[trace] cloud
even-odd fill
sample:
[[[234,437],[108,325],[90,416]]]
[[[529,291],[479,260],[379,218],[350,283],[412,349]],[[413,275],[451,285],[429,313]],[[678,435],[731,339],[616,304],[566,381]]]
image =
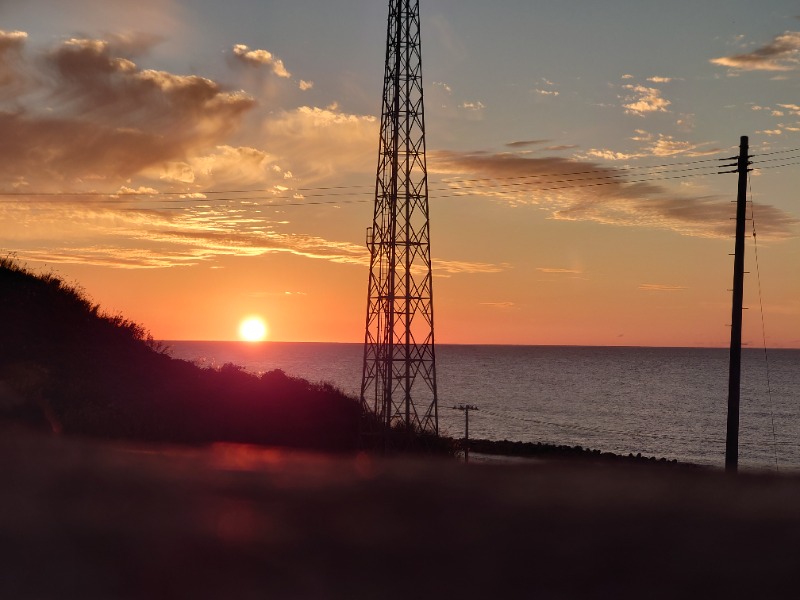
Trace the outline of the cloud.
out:
[[[499,264],[458,261],[438,259],[433,259],[432,264],[434,272],[439,274],[443,273],[454,274],[463,273],[482,274],[503,272],[511,268],[509,264],[505,263]]]
[[[367,146],[371,171],[377,130],[376,119],[344,114],[333,106],[326,109],[303,108],[270,116],[266,122],[270,151],[226,143],[255,107],[255,100],[243,91],[229,90],[209,78],[138,67],[137,58],[158,41],[153,36],[112,36],[107,39],[73,38],[37,52],[28,52],[25,34],[0,35],[0,71],[7,76],[0,89],[0,125],[4,132],[4,143],[0,145],[0,180],[7,191],[71,193],[55,201],[49,196],[22,196],[0,201],[0,224],[6,241],[19,250],[20,257],[35,260],[104,265],[125,268],[155,268],[192,264],[222,255],[250,256],[281,252],[342,263],[364,263],[367,251],[361,246],[281,231],[286,222],[266,219],[261,205],[273,195],[283,195],[294,176],[283,164],[301,157],[307,174],[325,169],[342,170],[361,167],[360,154]],[[253,199],[237,195],[231,199],[203,191],[258,186]],[[153,196],[156,190],[181,192],[168,196]],[[96,190],[111,194],[75,195]],[[34,88],[22,75],[29,74]]]
[[[21,247],[17,253],[21,260],[32,260],[56,264],[85,264],[129,269],[174,267],[196,265],[223,256],[253,257],[274,254],[290,254],[304,258],[365,267],[369,265],[369,255],[365,245],[326,239],[318,236],[281,231],[281,222],[271,221],[258,212],[246,208],[234,209],[225,204],[190,205],[169,215],[159,211],[121,210],[101,203],[91,206],[75,204],[65,212],[63,203],[44,202],[37,205],[35,226],[40,236],[49,236],[59,240],[48,244],[46,249]],[[434,274],[441,277],[464,273],[481,274],[502,272],[510,265],[444,260],[433,257]],[[31,211],[30,205],[16,204],[0,204],[0,226],[10,217],[20,220],[19,211]],[[92,234],[93,244],[85,245],[86,234]],[[108,226],[113,222],[113,232]],[[67,226],[63,227],[66,214]]]
[[[66,200],[37,202],[35,206],[30,202],[0,203],[0,225],[24,221],[26,213],[36,216],[30,220],[32,231],[24,231],[6,239],[14,241],[21,259],[44,261],[52,263],[88,264],[128,268],[158,268],[192,265],[221,256],[258,256],[275,253],[285,253],[342,264],[368,265],[369,257],[365,247],[347,242],[330,241],[316,236],[283,232],[281,223],[269,220],[258,209],[210,201],[202,204],[179,205],[172,211],[148,210],[129,208],[124,203],[92,202],[86,198],[78,198],[73,201]],[[37,240],[48,240],[44,250],[41,244],[30,248],[31,235]],[[92,239],[91,245],[86,244],[86,239]]]
[[[548,142],[552,140],[542,139],[532,140],[515,141],[507,143],[506,146],[512,148],[521,148],[540,145]]]
[[[4,31],[0,30],[0,100],[15,96],[24,90],[29,83],[21,64],[22,60],[22,55],[28,35],[25,31]]]
[[[503,310],[513,308],[516,306],[514,302],[508,301],[504,301],[502,302],[481,302],[480,305],[498,309]]]
[[[315,84],[311,81],[300,80],[298,86],[301,91],[307,91],[313,88]]]
[[[683,155],[690,157],[706,156],[718,153],[721,149],[714,147],[709,149],[710,142],[696,143],[687,141],[677,140],[672,136],[661,134],[655,136],[641,129],[637,129],[630,139],[644,144],[640,152],[626,153],[608,149],[590,149],[582,158],[599,158],[609,161],[629,160],[638,158]]]
[[[673,79],[673,78],[668,77],[654,76],[649,78],[646,80],[655,83],[668,83],[674,80]]]
[[[691,113],[680,115],[678,119],[676,120],[676,124],[681,131],[688,132],[694,130],[695,126],[695,115]]]
[[[694,152],[699,149],[699,145],[691,142],[677,140],[672,136],[659,134],[657,139],[653,142],[649,149],[652,155],[662,157],[680,154],[686,154],[692,156],[702,155]]]
[[[0,104],[0,123],[7,140],[0,148],[0,178],[6,182],[20,177],[42,189],[62,189],[66,186],[98,185],[105,181],[113,184],[174,160],[183,160],[236,130],[245,114],[256,104],[245,92],[224,90],[217,82],[196,75],[184,76],[157,70],[140,69],[132,59],[154,42],[153,38],[117,37],[112,40],[72,38],[33,58],[22,57],[24,69],[35,83],[35,87],[10,84],[17,92]],[[32,101],[29,96],[44,100],[44,104]]]
[[[270,140],[270,148],[279,160],[290,157],[302,157],[302,162],[291,169],[305,179],[319,178],[342,172],[366,172],[374,170],[376,141],[379,134],[379,124],[377,119],[370,115],[359,115],[344,113],[335,104],[326,108],[303,106],[291,111],[284,111],[269,119],[264,126],[265,137]]]
[[[209,152],[188,158],[185,162],[174,162],[161,165],[146,173],[151,178],[169,182],[191,183],[205,189],[212,187],[222,188],[234,186],[239,187],[258,184],[261,188],[269,182],[283,181],[285,173],[275,162],[275,157],[259,149],[244,146],[236,147],[228,145],[219,145]]]
[[[535,92],[540,95],[547,96],[559,96],[560,92],[553,90],[549,90],[535,89]]]
[[[513,205],[524,204],[538,206],[556,220],[590,221],[610,225],[670,230],[685,235],[705,237],[727,237],[733,234],[731,199],[711,196],[691,196],[674,192],[652,182],[631,182],[629,171],[602,166],[595,162],[554,157],[531,158],[506,154],[443,152],[429,153],[428,170],[445,177],[453,195],[486,197]],[[760,208],[760,221],[763,235],[775,238],[791,237],[800,220],[776,207],[766,205]],[[460,181],[462,176],[468,179],[487,179],[485,183],[478,184]]]
[[[582,270],[562,268],[539,267],[535,269],[540,272],[551,274],[582,274],[583,272]]]
[[[261,49],[256,49],[252,50],[247,46],[243,44],[237,44],[232,47],[233,56],[242,64],[252,67],[267,67],[277,76],[283,78],[290,78],[291,75],[284,65],[282,60],[274,56],[271,52]]]
[[[609,161],[628,160],[640,157],[642,154],[618,152],[608,149],[591,149],[586,152],[586,156],[592,158],[598,158]]]
[[[444,82],[433,81],[432,84],[434,87],[438,87],[448,94],[452,94],[452,90],[451,86]]]
[[[639,284],[638,289],[645,291],[662,291],[666,292],[683,291],[687,289],[685,286],[674,285],[656,284]]]
[[[486,107],[482,102],[478,101],[472,102],[474,101],[465,101],[459,105],[459,108],[471,111],[480,111],[486,108]]]
[[[627,114],[633,114],[639,116],[643,116],[647,113],[656,112],[668,112],[667,107],[672,103],[661,96],[661,91],[655,88],[638,85],[628,84],[622,87],[634,93],[626,97],[624,105]]]
[[[777,36],[769,43],[751,52],[724,57],[711,59],[711,63],[740,70],[751,71],[791,71],[800,68],[800,32],[794,31],[787,31]]]
[[[10,48],[13,49],[20,49],[23,45],[28,36],[27,32],[15,30],[16,31],[8,31],[0,30],[0,52],[3,52]]]

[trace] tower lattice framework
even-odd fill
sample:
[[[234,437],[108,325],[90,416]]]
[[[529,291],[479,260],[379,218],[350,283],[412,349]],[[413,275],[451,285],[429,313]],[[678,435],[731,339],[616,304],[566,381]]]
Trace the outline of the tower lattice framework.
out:
[[[420,38],[419,0],[390,0],[379,151],[373,223],[367,234],[367,244],[371,255],[361,400],[387,427],[438,434],[438,419],[427,174]]]

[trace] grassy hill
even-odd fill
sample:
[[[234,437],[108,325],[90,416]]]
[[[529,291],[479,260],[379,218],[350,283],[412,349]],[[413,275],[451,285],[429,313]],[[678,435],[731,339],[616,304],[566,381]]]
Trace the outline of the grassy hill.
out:
[[[310,449],[347,451],[356,448],[360,410],[359,402],[327,384],[317,385],[273,370],[258,377],[230,364],[214,370],[169,357],[143,327],[119,315],[104,314],[81,290],[53,275],[34,274],[11,258],[0,259],[0,418],[16,420],[62,432],[138,440],[195,443],[222,441],[276,445]]]

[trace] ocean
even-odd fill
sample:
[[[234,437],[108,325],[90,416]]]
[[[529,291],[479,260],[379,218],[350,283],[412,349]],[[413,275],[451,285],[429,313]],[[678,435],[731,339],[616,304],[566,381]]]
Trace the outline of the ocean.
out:
[[[464,412],[452,409],[455,404],[475,404],[480,410],[470,412],[470,437],[574,445],[616,453],[632,453],[720,467],[724,467],[728,378],[728,349],[683,348],[436,345],[440,431],[446,435],[464,437]],[[743,349],[740,432],[740,468],[745,469],[781,471],[800,469],[800,350],[769,350]],[[359,396],[363,355],[362,344],[206,342],[165,341],[172,356],[215,367],[231,362],[256,373],[277,369],[314,382],[329,382],[350,394]]]

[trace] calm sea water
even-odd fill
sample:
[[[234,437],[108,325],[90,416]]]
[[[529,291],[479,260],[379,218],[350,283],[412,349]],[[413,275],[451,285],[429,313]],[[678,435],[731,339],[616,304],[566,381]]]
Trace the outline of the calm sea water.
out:
[[[464,414],[450,408],[457,403],[477,404],[479,411],[470,413],[470,437],[500,440],[538,441],[581,446],[619,453],[635,453],[723,467],[727,404],[728,351],[724,349],[438,345],[436,350],[441,432],[457,437],[463,436]],[[765,360],[764,350],[744,349],[742,365],[740,464],[743,468],[768,469],[800,470],[800,350],[770,350]],[[173,356],[211,367],[231,362],[257,373],[275,369],[316,382],[327,381],[358,397],[361,382],[362,344],[293,343],[187,342],[166,342]]]

